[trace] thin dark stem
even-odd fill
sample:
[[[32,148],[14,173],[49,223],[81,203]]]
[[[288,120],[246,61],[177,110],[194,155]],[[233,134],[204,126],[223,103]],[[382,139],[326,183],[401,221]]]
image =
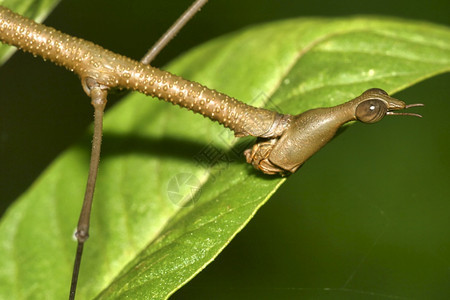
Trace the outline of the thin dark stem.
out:
[[[73,270],[71,285],[69,298],[70,300],[74,300],[75,298],[76,289],[77,285],[79,272],[81,263],[81,259],[83,251],[84,242],[78,242],[77,247],[76,253]]]
[[[146,54],[141,60],[141,63],[146,64],[150,64],[159,53],[176,35],[195,14],[205,5],[208,0],[196,0],[175,22],[161,37],[150,49]]]
[[[89,231],[90,217],[97,174],[100,157],[102,136],[103,118],[104,110],[107,100],[106,101],[107,92],[99,87],[94,87],[90,92],[92,101],[90,102],[94,107],[94,130],[92,146],[89,172],[85,195],[79,220],[78,222],[77,231],[75,235],[78,241],[77,249],[74,264],[69,299],[74,300],[75,296],[83,249],[84,244],[89,236]]]

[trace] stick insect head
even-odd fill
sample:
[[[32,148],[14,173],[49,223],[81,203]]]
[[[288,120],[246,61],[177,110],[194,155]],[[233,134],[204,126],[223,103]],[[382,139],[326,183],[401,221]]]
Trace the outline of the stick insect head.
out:
[[[313,109],[292,117],[289,128],[278,138],[262,141],[256,144],[253,148],[246,151],[247,161],[267,174],[285,173],[293,173],[308,159],[331,140],[335,135],[340,127],[349,121],[356,120],[366,123],[374,123],[380,121],[385,115],[406,115],[422,117],[416,113],[400,112],[395,111],[418,106],[423,106],[423,104],[415,104],[407,105],[402,101],[391,97],[383,90],[375,88],[366,91],[359,96],[347,102],[333,107]]]

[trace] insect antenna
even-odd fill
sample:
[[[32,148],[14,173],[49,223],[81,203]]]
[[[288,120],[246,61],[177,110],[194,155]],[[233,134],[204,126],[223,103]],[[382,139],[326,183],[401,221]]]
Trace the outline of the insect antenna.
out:
[[[402,112],[393,112],[389,111],[385,114],[390,115],[394,115],[409,116],[413,116],[422,118],[422,115],[416,113]],[[421,107],[425,106],[425,105],[421,103],[418,103],[414,104],[410,104],[405,106],[405,110],[406,109],[413,107]]]

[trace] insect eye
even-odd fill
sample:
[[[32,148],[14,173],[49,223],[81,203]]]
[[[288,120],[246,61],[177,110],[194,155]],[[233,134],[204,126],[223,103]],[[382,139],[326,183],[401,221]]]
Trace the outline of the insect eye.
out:
[[[383,101],[375,99],[370,99],[361,103],[357,106],[355,114],[357,119],[362,122],[367,123],[373,123],[377,122],[383,118],[386,114],[387,110],[387,106]]]

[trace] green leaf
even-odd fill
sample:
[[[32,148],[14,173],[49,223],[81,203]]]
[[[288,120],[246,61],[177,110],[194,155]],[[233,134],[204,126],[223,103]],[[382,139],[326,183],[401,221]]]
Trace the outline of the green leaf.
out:
[[[61,0],[0,0],[0,5],[7,7],[15,12],[25,16],[38,22],[42,22],[47,17],[60,1]],[[13,54],[16,48],[3,44],[0,44],[0,66]]]
[[[229,131],[203,117],[138,94],[133,94],[110,111],[105,119],[103,153],[95,197],[90,240],[86,244],[80,276],[78,296],[83,299],[93,297],[166,298],[209,264],[286,179],[262,175],[245,163],[241,153],[252,139],[235,140]],[[313,107],[334,105],[351,99],[368,88],[378,87],[393,93],[431,76],[450,70],[450,31],[446,28],[423,23],[371,18],[348,18],[344,19],[298,19],[264,25],[223,37],[194,50],[168,67],[170,71],[258,106],[274,108],[284,113],[296,114]],[[73,233],[77,218],[73,211],[79,211],[87,173],[90,136],[57,159],[7,213],[0,224],[1,245],[0,298],[59,298],[67,296],[75,246],[68,237]]]

